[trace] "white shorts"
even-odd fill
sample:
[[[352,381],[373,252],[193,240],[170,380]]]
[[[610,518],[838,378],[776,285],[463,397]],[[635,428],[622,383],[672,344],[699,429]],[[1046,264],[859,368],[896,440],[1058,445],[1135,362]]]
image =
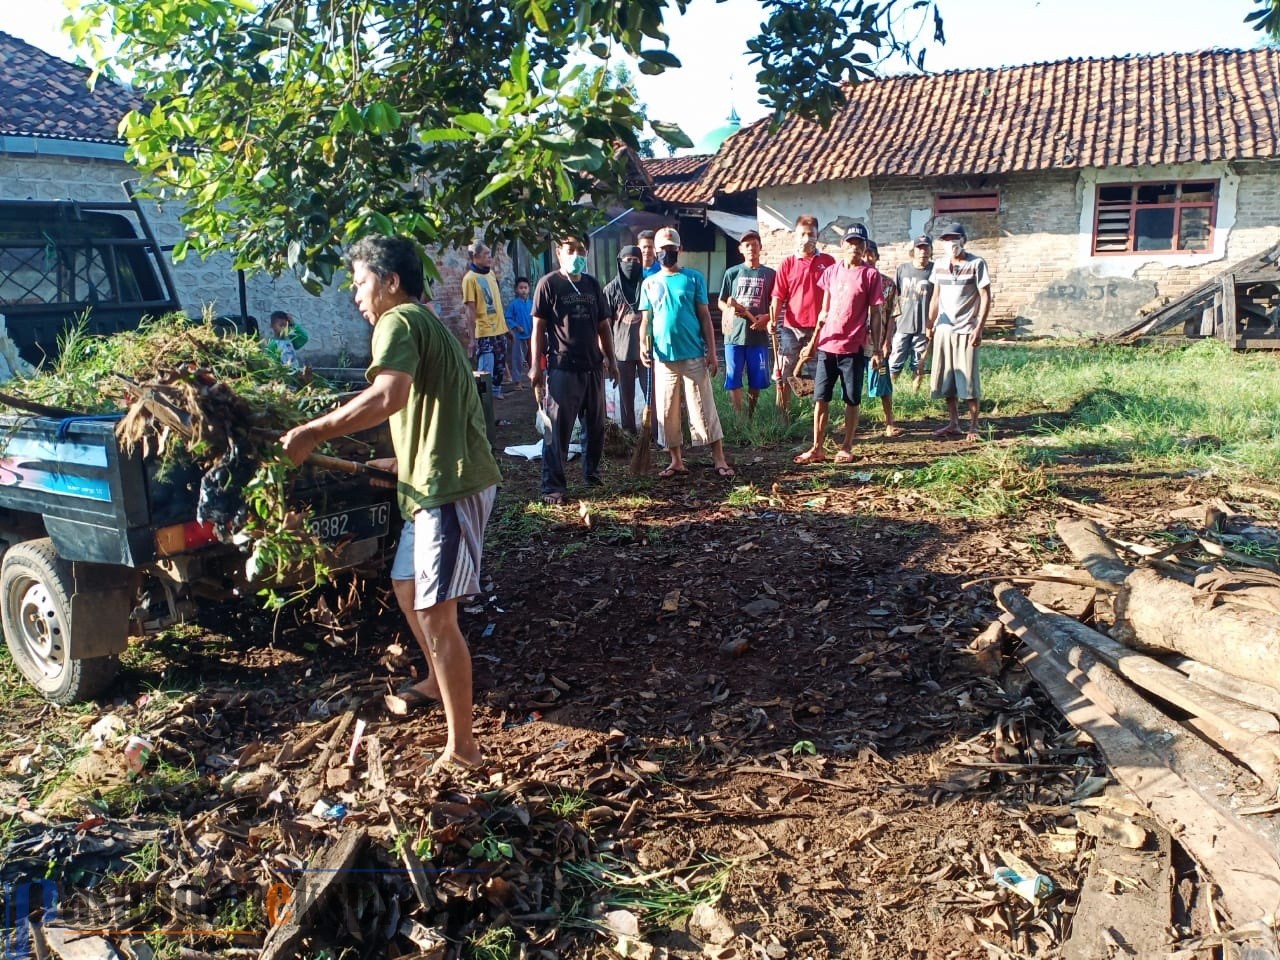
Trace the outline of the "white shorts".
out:
[[[414,580],[414,610],[424,610],[448,600],[470,596],[480,592],[479,572],[482,558],[484,529],[492,509],[496,493],[496,485],[457,501],[418,511],[412,521],[405,521],[391,569],[392,580]]]

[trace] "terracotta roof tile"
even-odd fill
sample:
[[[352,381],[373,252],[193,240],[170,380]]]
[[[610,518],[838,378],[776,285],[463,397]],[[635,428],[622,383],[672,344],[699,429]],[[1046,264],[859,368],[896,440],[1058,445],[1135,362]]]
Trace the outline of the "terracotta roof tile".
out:
[[[974,175],[1068,168],[1148,165],[1231,159],[1272,159],[1280,157],[1280,100],[1280,50],[1269,48],[1249,51],[1215,50],[1204,52],[1058,62],[879,79],[858,84],[828,130],[793,118],[771,136],[766,118],[729,137],[703,175],[696,200],[707,201],[717,192],[734,193],[760,187],[866,177]]]
[[[141,98],[131,91],[102,80],[92,92],[87,87],[88,70],[64,61],[6,33],[0,32],[0,135],[30,136],[121,143],[118,133],[119,121],[127,111],[141,104]]]
[[[643,160],[644,169],[652,180],[651,194],[658,200],[672,204],[696,204],[705,202],[701,182],[703,174],[714,156],[710,153],[669,158]]]

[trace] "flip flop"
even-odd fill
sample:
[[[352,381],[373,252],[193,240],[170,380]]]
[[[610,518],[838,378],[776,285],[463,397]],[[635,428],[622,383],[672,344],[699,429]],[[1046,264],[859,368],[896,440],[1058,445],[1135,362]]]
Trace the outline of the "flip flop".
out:
[[[720,478],[730,479],[736,476],[735,470],[730,466],[718,466],[714,468]]]
[[[429,773],[433,776],[445,773],[464,778],[483,778],[487,768],[485,761],[468,761],[449,750],[441,753],[431,765]]]
[[[903,429],[894,425],[892,426],[885,426],[884,433],[885,437],[893,438],[902,435]]]
[[[412,685],[406,685],[396,691],[394,695],[385,697],[384,701],[389,712],[396,716],[405,716],[425,711],[439,704],[438,700],[423,693]]]
[[[794,457],[793,458],[793,463],[799,465],[807,465],[826,461],[825,455],[819,452],[807,451]]]
[[[849,463],[853,461],[854,457],[852,452],[841,449],[834,456],[834,463]]]
[[[962,430],[948,425],[933,431],[933,436],[937,438],[956,437],[963,436]]]
[[[687,473],[687,468],[677,468],[669,466],[658,473],[659,478],[670,479],[678,474],[683,474]]]

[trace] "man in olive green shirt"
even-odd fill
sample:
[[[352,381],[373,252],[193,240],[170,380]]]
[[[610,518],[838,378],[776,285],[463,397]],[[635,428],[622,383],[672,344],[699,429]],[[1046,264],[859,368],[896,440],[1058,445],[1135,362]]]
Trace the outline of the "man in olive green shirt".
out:
[[[358,309],[373,326],[369,388],[337,409],[287,432],[280,440],[287,456],[298,465],[323,441],[389,421],[396,459],[372,464],[396,471],[398,500],[406,522],[391,573],[395,594],[430,665],[427,679],[397,692],[410,712],[440,700],[448,726],[448,739],[432,772],[480,767],[483,759],[474,734],[471,654],[458,622],[458,600],[478,592],[484,530],[501,477],[486,436],[484,416],[469,363],[461,344],[418,300],[424,288],[419,251],[412,240],[374,236],[359,240],[348,253]]]

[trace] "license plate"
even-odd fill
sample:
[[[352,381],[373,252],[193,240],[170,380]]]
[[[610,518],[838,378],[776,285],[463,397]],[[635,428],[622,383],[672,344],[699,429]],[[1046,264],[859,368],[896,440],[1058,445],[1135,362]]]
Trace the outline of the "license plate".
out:
[[[382,536],[388,533],[391,508],[390,503],[379,503],[312,518],[308,523],[309,531],[319,539],[328,543]]]

